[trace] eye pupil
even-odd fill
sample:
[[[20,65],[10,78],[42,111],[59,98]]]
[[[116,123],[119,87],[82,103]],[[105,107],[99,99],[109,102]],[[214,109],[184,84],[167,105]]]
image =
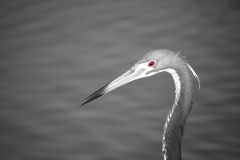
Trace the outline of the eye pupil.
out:
[[[148,64],[149,67],[151,67],[155,66],[155,61],[150,61]]]

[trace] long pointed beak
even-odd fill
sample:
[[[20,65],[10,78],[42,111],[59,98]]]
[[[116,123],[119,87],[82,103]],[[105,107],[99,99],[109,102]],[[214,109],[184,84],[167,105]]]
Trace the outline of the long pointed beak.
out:
[[[98,90],[92,94],[79,104],[79,106],[83,105],[103,95],[123,85],[137,79],[142,77],[141,75],[144,71],[144,69],[137,69],[134,67],[132,67],[132,68],[119,77],[114,80],[108,84]]]

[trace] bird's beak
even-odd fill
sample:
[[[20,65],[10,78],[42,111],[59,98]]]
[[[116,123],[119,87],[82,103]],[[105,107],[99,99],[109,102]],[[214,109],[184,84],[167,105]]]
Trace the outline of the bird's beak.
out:
[[[144,77],[145,69],[143,68],[135,67],[135,66],[123,74],[122,75],[111,82],[98,90],[92,94],[83,101],[82,102],[79,106],[83,105],[105,94],[125,84],[137,79]]]

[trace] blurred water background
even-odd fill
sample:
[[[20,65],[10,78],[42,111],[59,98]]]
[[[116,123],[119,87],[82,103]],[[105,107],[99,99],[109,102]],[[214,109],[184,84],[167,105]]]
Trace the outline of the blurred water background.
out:
[[[2,1],[0,8],[0,66],[1,71],[0,82],[1,105],[0,120],[0,160],[90,160],[155,160],[162,159],[162,129],[168,112],[173,103],[174,97],[174,85],[171,75],[167,73],[163,73],[128,84],[80,108],[76,106],[90,94],[120,75],[132,66],[143,55],[153,49],[166,48],[175,51],[181,51],[182,55],[188,57],[189,64],[194,68],[201,80],[201,89],[196,91],[193,109],[189,117],[183,143],[182,155],[184,160],[227,160],[240,160],[240,76],[239,72],[240,66],[240,2],[236,0],[204,0],[200,1],[194,0],[128,0],[114,1],[110,0],[96,1],[88,0],[74,1],[70,0],[46,1],[38,1],[22,0],[20,1]]]

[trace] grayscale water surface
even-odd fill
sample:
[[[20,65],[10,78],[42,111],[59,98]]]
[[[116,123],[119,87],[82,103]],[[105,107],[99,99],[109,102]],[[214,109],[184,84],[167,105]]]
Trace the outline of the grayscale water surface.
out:
[[[127,70],[148,51],[155,49],[165,48],[175,51],[181,51],[182,55],[188,57],[189,64],[194,68],[201,80],[201,89],[197,90],[197,80],[195,84],[196,94],[193,108],[189,117],[183,143],[182,155],[184,160],[240,160],[240,73],[240,4],[238,0],[201,0],[178,0],[147,1],[143,0],[99,1],[59,1],[34,1],[22,0],[20,1],[2,1],[0,9],[0,66],[1,71],[0,84],[1,103],[0,122],[0,160],[7,160],[135,160],[157,160],[162,159],[162,129],[168,112],[174,101],[174,84],[170,74],[164,73],[130,83],[82,107],[76,107],[83,99]]]

